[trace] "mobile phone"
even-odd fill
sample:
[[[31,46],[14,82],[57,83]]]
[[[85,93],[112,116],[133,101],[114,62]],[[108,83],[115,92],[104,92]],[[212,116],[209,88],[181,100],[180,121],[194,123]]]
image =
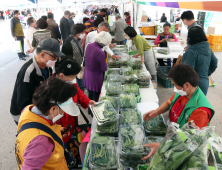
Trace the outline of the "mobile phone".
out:
[[[62,133],[62,135],[68,132],[72,129],[72,126],[69,124],[65,126],[65,129]]]

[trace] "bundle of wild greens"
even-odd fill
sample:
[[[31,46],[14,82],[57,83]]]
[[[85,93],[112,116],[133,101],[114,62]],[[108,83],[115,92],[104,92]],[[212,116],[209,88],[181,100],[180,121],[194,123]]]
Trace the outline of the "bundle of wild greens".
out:
[[[165,137],[160,145],[157,150],[151,161],[147,170],[176,170],[185,162],[191,157],[193,152],[198,148],[198,144],[195,137],[189,133],[180,129],[178,124],[174,123],[171,123],[168,127],[167,133]]]
[[[120,127],[119,138],[119,145],[120,153],[119,151],[120,156],[123,155],[128,155],[130,158],[131,154],[132,156],[137,155],[141,156],[144,152],[145,150],[144,146],[145,138],[144,129],[142,126],[138,125],[131,125],[127,126],[122,126]]]
[[[116,154],[115,143],[114,138],[110,137],[107,137],[97,136],[92,139],[90,149],[91,160],[90,163],[91,169],[116,169],[117,167],[117,158]]]
[[[108,82],[107,86],[106,93],[108,96],[118,96],[118,95],[121,91],[121,83],[119,82]]]
[[[139,70],[135,70],[135,72],[138,78],[138,84],[140,88],[149,88],[150,84],[151,76],[149,72],[147,71]]]
[[[170,53],[170,50],[166,48],[167,49],[159,49],[158,48],[157,53],[159,53],[167,55]]]
[[[125,93],[131,93],[136,95],[137,97],[139,94],[139,88],[137,84],[125,84],[123,87],[123,88],[122,92]]]
[[[138,165],[137,168],[137,170],[147,170],[147,169],[149,165],[141,164],[143,165]]]
[[[120,74],[119,70],[115,69],[108,69],[107,71],[107,75],[120,75]]]
[[[119,96],[119,106],[121,109],[125,108],[129,108],[133,109],[136,108],[137,102],[135,95],[136,94],[129,94],[121,93]]]
[[[132,57],[131,58],[131,67],[135,70],[142,70],[143,66],[142,65],[141,57],[140,56],[136,58]]]
[[[120,69],[120,75],[123,75],[123,72],[128,71],[132,71],[132,68],[128,66],[121,66]]]
[[[112,74],[108,75],[108,79],[107,77],[108,81],[109,82],[121,82],[121,76],[119,75],[113,75]]]
[[[123,73],[122,80],[122,84],[133,84],[137,83],[138,78],[134,71],[126,71]]]
[[[91,109],[97,121],[97,124],[101,125],[103,124],[107,124],[113,122],[115,122],[118,118],[118,114],[110,102],[111,101],[106,100],[102,100],[104,101],[98,102],[96,106],[91,106]]]
[[[136,109],[123,109],[122,111],[121,109],[120,121],[120,125],[142,125],[142,117],[140,112]]]
[[[118,136],[119,126],[119,119],[118,119],[114,122],[101,125],[100,125],[97,124],[96,134],[97,132],[99,135]]]
[[[124,53],[118,52],[113,54],[117,55],[121,57],[119,60],[119,64],[120,68],[122,66],[128,66],[130,62],[129,61],[129,55],[126,53]]]
[[[118,103],[118,97],[108,96],[103,96],[105,97],[101,97],[100,100],[101,101],[105,100],[109,100],[112,105],[114,108],[114,109],[118,111],[119,110]]]
[[[110,68],[119,68],[119,59],[117,59],[109,58],[108,63],[107,61],[107,66]]]
[[[164,120],[162,115],[158,115],[157,117],[153,118],[148,121],[149,120],[144,121],[144,128],[147,135],[162,136],[164,136],[165,135],[167,130],[167,126],[165,125]]]

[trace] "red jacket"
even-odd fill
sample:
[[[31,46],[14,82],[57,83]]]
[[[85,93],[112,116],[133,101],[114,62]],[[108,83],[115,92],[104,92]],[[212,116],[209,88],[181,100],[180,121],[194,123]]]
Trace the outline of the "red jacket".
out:
[[[72,128],[70,132],[70,135],[64,138],[63,137],[63,142],[66,143],[69,141],[72,135],[73,131],[75,127],[78,123],[78,116],[76,116],[76,120],[74,116],[71,116],[66,113],[64,113],[64,116],[55,123],[62,125],[62,127],[64,127],[69,124],[73,127]],[[72,86],[76,87],[77,91],[77,94],[73,97],[73,101],[76,103],[79,102],[84,109],[88,108],[88,105],[90,100],[78,86],[79,85],[75,84]],[[77,123],[76,121],[77,119]]]

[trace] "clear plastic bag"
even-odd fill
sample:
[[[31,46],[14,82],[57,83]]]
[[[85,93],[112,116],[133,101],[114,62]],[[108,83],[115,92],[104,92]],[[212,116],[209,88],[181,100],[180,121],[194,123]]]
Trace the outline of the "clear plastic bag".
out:
[[[168,127],[167,134],[154,155],[149,165],[148,170],[170,170],[174,169],[175,170],[191,157],[192,153],[198,148],[198,143],[197,143],[195,138],[189,133],[180,129],[178,124],[174,123],[170,123]]]
[[[126,71],[123,73],[122,80],[122,84],[137,84],[138,77],[137,76],[134,71]]]
[[[116,155],[115,143],[114,138],[110,137],[107,137],[97,136],[92,139],[90,149],[91,160],[90,161],[90,168],[93,169],[114,169],[118,168],[117,153]]]
[[[128,66],[121,66],[120,69],[120,75],[123,75],[123,72],[128,71],[132,71],[132,68]]]
[[[137,168],[137,170],[148,170],[146,169],[150,166],[149,165],[141,164],[143,165],[138,165]]]
[[[149,120],[144,121],[144,128],[147,135],[162,136],[164,136],[165,135],[167,131],[167,127],[165,123],[164,124],[164,120],[162,115],[158,115],[157,117],[153,118],[148,121]]]
[[[131,125],[129,126],[120,126],[119,137],[119,150],[120,150],[119,154],[120,156],[123,155],[124,156],[129,155],[136,155],[141,156],[145,151],[144,145],[145,143],[145,138],[144,129],[142,126],[138,125]]]
[[[126,53],[115,53],[113,54],[117,55],[121,57],[121,59],[119,59],[119,64],[120,68],[122,66],[129,66],[129,62],[130,64],[129,59],[129,55]]]
[[[117,59],[109,58],[108,63],[107,61],[107,66],[110,68],[119,68],[120,67],[119,64],[119,59]]]
[[[120,125],[142,125],[142,117],[140,112],[136,109],[123,109],[122,111],[121,109],[120,121]]]
[[[138,78],[138,82],[150,82],[151,78],[151,76],[149,72],[147,71],[140,70],[136,70],[134,71]]]
[[[119,82],[111,83],[113,82],[108,82],[106,90],[106,94],[109,96],[118,96],[119,94],[120,92],[121,94],[121,83]]]
[[[144,160],[143,162],[140,158],[140,160],[132,161],[128,161],[120,159],[119,160],[119,167],[124,169],[127,168],[133,168],[131,169],[136,170],[138,165],[138,164],[142,164],[146,162]]]
[[[103,96],[105,97],[101,97],[100,100],[101,101],[105,100],[109,100],[112,105],[117,112],[118,114],[119,110],[118,101],[118,97],[108,96]]]
[[[107,78],[108,80],[108,82],[121,82],[121,76],[119,75],[111,75],[113,74],[107,76],[109,77]]]
[[[142,65],[141,56],[140,56],[136,58],[135,57],[131,57],[131,66],[133,69],[134,70],[142,70],[143,66]]]
[[[137,96],[139,96],[139,90],[138,85],[134,84],[125,84],[123,87],[123,88],[122,92],[125,93],[132,93],[136,95]]]
[[[119,96],[119,106],[121,109],[128,108],[135,109],[137,105],[137,98],[136,100],[135,94],[129,94],[121,93]]]
[[[90,106],[93,114],[95,117],[97,121],[97,124],[100,125],[107,123],[111,123],[117,120],[118,118],[118,114],[110,102],[111,101],[106,100],[102,100],[104,101],[98,102],[96,106]]]
[[[157,53],[159,53],[167,55],[170,53],[170,50],[167,48],[163,49],[159,49],[158,48]]]
[[[150,86],[150,82],[140,82],[139,80],[138,84],[140,88],[149,88]]]
[[[119,119],[116,120],[116,121],[110,124],[106,124],[100,125],[97,124],[96,133],[98,133],[100,135],[104,135],[108,136],[106,135],[113,136],[118,136],[119,126]]]
[[[120,75],[120,74],[119,70],[115,69],[108,69],[107,74],[108,75]]]
[[[127,46],[125,45],[120,45],[116,46],[113,48],[112,49],[113,52],[127,52]]]

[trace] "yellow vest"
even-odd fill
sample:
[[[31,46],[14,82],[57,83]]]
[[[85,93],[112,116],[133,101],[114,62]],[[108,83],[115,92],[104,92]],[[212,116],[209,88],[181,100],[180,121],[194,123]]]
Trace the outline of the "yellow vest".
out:
[[[24,160],[23,158],[23,154],[26,148],[31,141],[36,137],[40,135],[42,135],[46,136],[50,138],[54,141],[54,149],[51,156],[44,166],[43,165],[42,170],[68,170],[68,169],[64,154],[64,150],[62,146],[58,143],[47,133],[38,129],[31,128],[33,129],[27,129],[21,132],[18,136],[16,140],[15,147],[16,158],[19,169],[20,170],[22,166]],[[35,114],[30,111],[30,107],[34,105],[30,105],[25,108],[25,109],[21,115],[19,122],[17,131],[19,132],[19,131],[23,124],[25,124],[29,122],[36,122],[41,123],[45,125],[51,129],[62,139],[62,137],[60,129],[61,126],[56,124],[52,125],[51,125],[45,120],[39,116]]]

